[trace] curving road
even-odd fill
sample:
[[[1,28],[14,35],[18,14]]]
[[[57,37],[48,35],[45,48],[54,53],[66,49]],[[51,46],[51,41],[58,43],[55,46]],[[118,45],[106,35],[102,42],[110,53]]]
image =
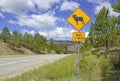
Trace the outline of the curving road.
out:
[[[32,70],[30,69],[36,68],[45,64],[47,64],[53,62],[69,55],[59,54],[61,55],[32,55],[26,56],[28,55],[24,56],[0,56],[0,77],[1,79],[9,77],[12,77],[20,74],[26,72],[24,71]]]

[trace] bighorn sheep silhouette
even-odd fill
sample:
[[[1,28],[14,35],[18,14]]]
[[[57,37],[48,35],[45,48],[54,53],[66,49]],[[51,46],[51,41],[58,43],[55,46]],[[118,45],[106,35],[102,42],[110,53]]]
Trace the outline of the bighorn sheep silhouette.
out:
[[[73,15],[72,16],[76,22],[77,26],[78,25],[78,21],[81,21],[83,25],[84,23],[83,17],[77,17],[77,15],[75,14]]]

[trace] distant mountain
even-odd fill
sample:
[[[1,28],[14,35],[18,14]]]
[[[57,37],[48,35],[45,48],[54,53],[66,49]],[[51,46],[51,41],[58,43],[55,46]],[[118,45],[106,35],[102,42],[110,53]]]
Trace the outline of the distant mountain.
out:
[[[55,44],[61,46],[66,46],[68,49],[68,53],[76,53],[77,51],[77,42],[67,41],[55,41]]]
[[[76,43],[71,41],[55,41],[55,44],[61,46],[69,46],[76,45]]]

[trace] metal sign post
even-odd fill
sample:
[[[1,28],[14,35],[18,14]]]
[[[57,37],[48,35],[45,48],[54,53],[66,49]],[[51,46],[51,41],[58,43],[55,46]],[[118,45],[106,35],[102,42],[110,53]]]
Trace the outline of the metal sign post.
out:
[[[72,41],[77,42],[78,42],[78,81],[80,81],[80,42],[86,41],[85,40],[85,32],[80,32],[80,31],[91,19],[91,17],[85,13],[82,9],[78,8],[67,18],[67,21],[79,32],[73,32],[72,35]]]
[[[78,42],[78,81],[80,81],[80,42]]]

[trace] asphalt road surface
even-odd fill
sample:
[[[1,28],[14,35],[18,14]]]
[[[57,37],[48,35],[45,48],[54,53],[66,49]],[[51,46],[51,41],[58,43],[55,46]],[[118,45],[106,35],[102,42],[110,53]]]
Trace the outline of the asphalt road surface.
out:
[[[38,67],[46,64],[51,63],[64,57],[69,56],[67,55],[62,54],[58,55],[32,55],[26,56],[28,55],[24,56],[0,56],[0,78],[3,79],[9,77],[13,77],[20,74],[25,72],[26,71],[30,70],[34,68],[38,68]]]

